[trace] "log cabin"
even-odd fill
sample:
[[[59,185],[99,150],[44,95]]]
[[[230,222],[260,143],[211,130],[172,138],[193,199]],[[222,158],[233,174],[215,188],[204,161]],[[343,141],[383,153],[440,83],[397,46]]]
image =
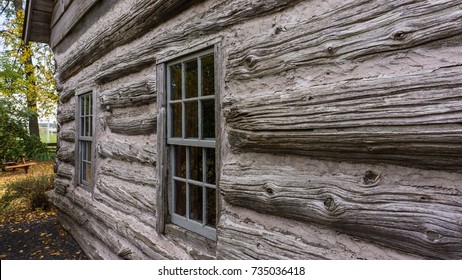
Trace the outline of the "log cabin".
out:
[[[47,195],[59,209],[59,220],[92,259],[462,259],[462,0],[442,1],[424,0],[88,0],[27,0],[24,40],[50,44],[57,64],[56,80],[60,98],[58,109],[59,133],[55,188]]]

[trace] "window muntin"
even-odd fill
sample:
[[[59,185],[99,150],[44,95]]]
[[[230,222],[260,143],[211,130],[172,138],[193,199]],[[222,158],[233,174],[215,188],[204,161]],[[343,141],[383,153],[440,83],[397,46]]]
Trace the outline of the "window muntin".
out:
[[[93,125],[93,106],[92,93],[87,93],[79,96],[78,121],[78,150],[79,176],[78,180],[79,184],[86,186],[90,186],[93,180],[92,167],[93,164],[92,159]]]
[[[215,165],[215,102],[214,85],[215,81],[214,66],[214,54],[212,49],[167,64],[167,98],[168,102],[167,111],[167,143],[170,147],[169,159],[170,163],[170,210],[171,222],[212,239],[216,240],[216,198]]]

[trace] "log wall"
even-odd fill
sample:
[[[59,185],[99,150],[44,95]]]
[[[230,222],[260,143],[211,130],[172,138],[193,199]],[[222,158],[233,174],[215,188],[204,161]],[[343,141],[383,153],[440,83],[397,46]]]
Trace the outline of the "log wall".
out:
[[[51,41],[58,66],[59,110],[59,140],[57,179],[49,198],[60,208],[60,220],[92,259],[462,259],[462,8],[462,0],[447,1],[413,0],[394,1],[378,0],[199,0],[193,1],[175,0],[83,1],[62,0],[54,2]],[[164,84],[163,75],[156,75],[166,58],[188,54],[211,42],[220,42],[218,83],[221,103],[218,120],[220,135],[218,198],[219,220],[216,243],[169,223],[165,208],[166,191],[162,189],[167,166],[163,140],[164,115],[159,89]],[[76,95],[92,91],[95,96],[94,187],[89,190],[77,186],[75,162],[76,150]]]

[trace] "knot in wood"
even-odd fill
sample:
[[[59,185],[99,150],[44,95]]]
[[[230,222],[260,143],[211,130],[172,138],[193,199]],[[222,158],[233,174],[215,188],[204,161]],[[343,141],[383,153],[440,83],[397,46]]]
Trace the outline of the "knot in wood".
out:
[[[244,60],[247,66],[248,67],[250,68],[256,65],[257,61],[257,58],[255,56],[251,55],[248,56],[244,59],[246,60]]]
[[[324,201],[324,206],[325,206],[327,210],[331,211],[335,210],[336,207],[334,199],[331,197],[327,197]]]
[[[433,231],[429,230],[431,231],[427,231],[426,234],[427,238],[431,241],[432,241],[432,242],[437,240],[438,239],[440,235],[437,232]]]
[[[403,40],[405,38],[406,34],[405,32],[400,30],[400,31],[395,32],[393,35],[393,39],[396,40]]]
[[[329,54],[333,54],[335,52],[335,48],[333,46],[329,46],[327,47],[327,51]]]
[[[370,170],[366,171],[364,176],[363,177],[363,183],[366,185],[372,185],[376,183],[380,177],[380,174],[378,174]]]

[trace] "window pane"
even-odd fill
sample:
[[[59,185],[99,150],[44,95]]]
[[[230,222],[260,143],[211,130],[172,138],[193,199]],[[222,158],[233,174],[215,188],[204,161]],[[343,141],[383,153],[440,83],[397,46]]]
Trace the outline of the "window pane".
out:
[[[85,117],[85,124],[84,128],[85,126],[84,136],[91,136],[91,117]]]
[[[213,99],[211,100],[206,100],[202,101],[202,121],[203,125],[202,128],[203,138],[215,138],[215,100]]]
[[[86,142],[86,146],[87,154],[86,160],[90,162],[92,161],[92,153],[91,144],[93,143],[89,142]]]
[[[184,146],[174,146],[175,159],[174,168],[174,176],[180,177],[182,178],[186,178],[186,147]]]
[[[86,162],[82,162],[81,165],[81,180],[82,182],[86,182],[87,181],[86,177],[87,179],[87,173]]]
[[[171,109],[172,125],[171,130],[172,128],[172,133],[171,137],[177,137],[181,138],[182,136],[182,104],[180,103],[173,103],[175,104],[171,104]]]
[[[190,163],[189,161],[189,165],[190,171],[189,169],[190,179],[191,179],[202,182],[202,152],[203,148],[197,147],[190,147],[189,150],[190,154],[189,157]]]
[[[180,63],[170,66],[170,82],[171,100],[176,100],[181,99],[182,95],[182,78],[181,80],[182,74],[181,67],[181,63]]]
[[[192,101],[194,102],[186,102],[185,104],[186,116],[185,114],[186,121],[185,119],[186,131],[186,138],[197,138],[198,136],[198,105],[197,101]]]
[[[86,164],[87,168],[87,172],[86,170],[87,176],[86,181],[89,182],[91,182],[92,178],[92,175],[91,164],[89,163]]]
[[[214,95],[214,58],[213,54],[202,57],[202,94],[203,96],[210,95]]]
[[[174,181],[175,193],[175,207],[174,212],[179,215],[184,216],[186,215],[186,186],[184,182],[176,181]]]
[[[198,64],[196,59],[193,60],[185,63],[186,70],[185,75],[186,75],[185,86],[185,90],[186,98],[198,97]]]
[[[190,192],[190,209],[189,218],[198,221],[202,221],[203,215],[203,193],[202,195],[203,189],[201,186],[191,185],[191,183],[189,188]]]
[[[206,209],[206,225],[213,227],[216,227],[216,189],[206,188],[206,204],[207,202]]]
[[[81,117],[80,120],[80,136],[84,136],[85,134],[84,135],[85,131],[85,117]]]
[[[205,149],[206,151],[206,173],[207,179],[206,177],[206,182],[210,184],[214,184],[216,183],[215,168],[215,149]]]

